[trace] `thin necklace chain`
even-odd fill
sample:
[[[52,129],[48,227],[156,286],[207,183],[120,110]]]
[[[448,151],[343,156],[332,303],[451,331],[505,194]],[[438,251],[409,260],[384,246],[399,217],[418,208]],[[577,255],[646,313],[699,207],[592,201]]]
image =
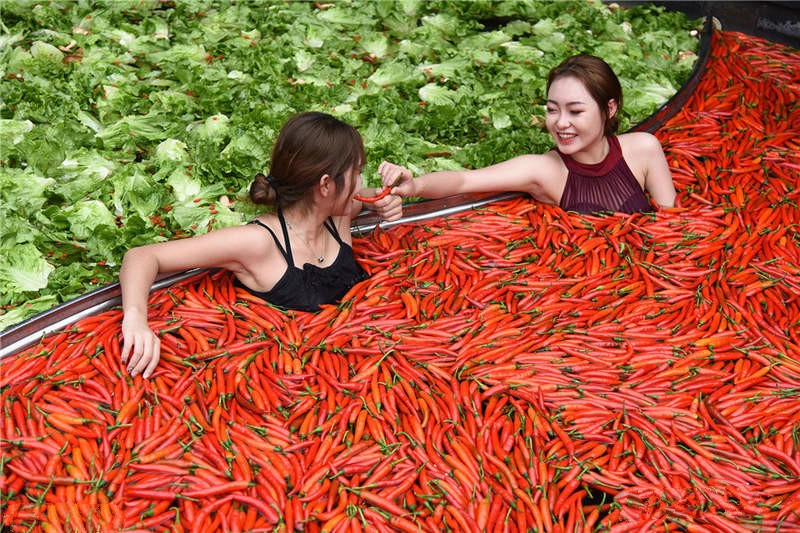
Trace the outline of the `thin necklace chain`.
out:
[[[297,231],[291,223],[287,219],[286,223],[288,227],[306,246],[308,250],[312,252],[312,254],[316,254],[316,253],[311,246],[307,240]],[[325,255],[326,242],[324,238],[324,232],[323,235],[323,247],[322,254],[318,254],[317,259],[318,263],[322,264],[325,260],[324,253]]]

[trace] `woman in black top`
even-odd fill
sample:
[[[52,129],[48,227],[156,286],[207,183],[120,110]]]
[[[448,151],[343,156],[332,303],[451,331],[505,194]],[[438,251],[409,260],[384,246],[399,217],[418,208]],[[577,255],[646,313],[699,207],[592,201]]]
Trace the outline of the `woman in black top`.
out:
[[[361,185],[361,168],[365,160],[362,137],[352,126],[324,113],[310,112],[293,116],[281,130],[273,149],[270,173],[257,175],[249,191],[253,202],[275,206],[274,212],[265,213],[247,225],[220,229],[191,238],[142,246],[128,251],[122,263],[120,278],[124,316],[122,327],[123,337],[122,359],[131,375],[142,374],[147,379],[156,368],[160,355],[160,339],[149,327],[147,316],[149,289],[159,273],[182,271],[193,268],[226,268],[234,272],[236,284],[274,304],[289,309],[316,311],[321,304],[337,302],[354,284],[366,278],[366,273],[355,260],[351,246],[350,222],[362,210],[362,203],[354,198]],[[402,216],[402,202],[398,196],[389,195],[369,205],[385,220],[396,220]],[[374,189],[358,192],[364,197],[375,193]]]
[[[366,271],[356,262],[351,246],[341,238],[333,220],[329,219],[324,225],[338,245],[338,251],[333,262],[328,266],[321,266],[325,260],[324,256],[317,257],[317,263],[307,262],[300,268],[296,265],[291,247],[291,240],[286,220],[280,209],[277,213],[281,226],[283,240],[269,227],[258,219],[250,223],[261,227],[269,233],[283,256],[288,267],[276,284],[269,291],[261,291],[252,289],[236,278],[234,284],[276,306],[310,312],[318,311],[322,304],[335,302],[341,299],[352,286],[368,277]]]

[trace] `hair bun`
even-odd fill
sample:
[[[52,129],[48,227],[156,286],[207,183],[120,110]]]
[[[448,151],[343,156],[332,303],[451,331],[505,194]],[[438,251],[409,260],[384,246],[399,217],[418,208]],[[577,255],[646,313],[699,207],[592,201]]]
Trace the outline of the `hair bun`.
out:
[[[250,197],[253,202],[257,204],[263,204],[270,205],[275,203],[277,197],[277,193],[274,187],[274,178],[271,176],[265,176],[262,172],[255,175],[249,191]]]

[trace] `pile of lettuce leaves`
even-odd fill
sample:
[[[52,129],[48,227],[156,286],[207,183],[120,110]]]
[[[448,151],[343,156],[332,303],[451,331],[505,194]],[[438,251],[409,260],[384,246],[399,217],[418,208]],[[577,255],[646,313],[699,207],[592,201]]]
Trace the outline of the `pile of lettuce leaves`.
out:
[[[377,184],[376,167],[385,158],[416,171],[483,166],[523,153],[543,152],[552,146],[542,127],[545,78],[551,68],[569,55],[586,51],[605,58],[621,78],[624,92],[623,130],[647,118],[677,92],[693,71],[702,21],[647,4],[625,9],[595,1],[491,0],[374,0],[313,2],[265,0],[19,0],[1,3],[0,22],[0,331],[116,279],[122,257],[130,247],[204,232],[216,227],[242,223],[258,211],[245,198],[253,174],[268,169],[272,142],[287,117],[301,111],[322,109],[356,126],[364,137],[369,159],[363,173],[368,184]]]

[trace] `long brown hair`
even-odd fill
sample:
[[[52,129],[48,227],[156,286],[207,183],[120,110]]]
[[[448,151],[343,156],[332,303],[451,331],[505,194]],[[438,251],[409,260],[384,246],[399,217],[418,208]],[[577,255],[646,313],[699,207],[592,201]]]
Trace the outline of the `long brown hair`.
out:
[[[549,93],[550,85],[559,78],[572,76],[582,82],[591,96],[597,103],[605,120],[604,131],[605,136],[615,135],[619,127],[619,117],[622,110],[622,89],[618,78],[611,67],[601,58],[588,54],[578,54],[568,58],[550,71],[547,82],[546,89]],[[609,117],[608,101],[615,100],[617,104],[617,109],[614,116]]]
[[[314,197],[309,193],[323,175],[328,174],[333,179],[337,192],[342,192],[345,182],[345,173],[352,168],[358,171],[365,160],[365,154],[362,137],[355,128],[330,115],[319,112],[304,112],[291,117],[282,128],[273,148],[269,175],[257,174],[250,188],[250,197],[255,203],[273,205],[283,208],[302,202],[309,208]]]

